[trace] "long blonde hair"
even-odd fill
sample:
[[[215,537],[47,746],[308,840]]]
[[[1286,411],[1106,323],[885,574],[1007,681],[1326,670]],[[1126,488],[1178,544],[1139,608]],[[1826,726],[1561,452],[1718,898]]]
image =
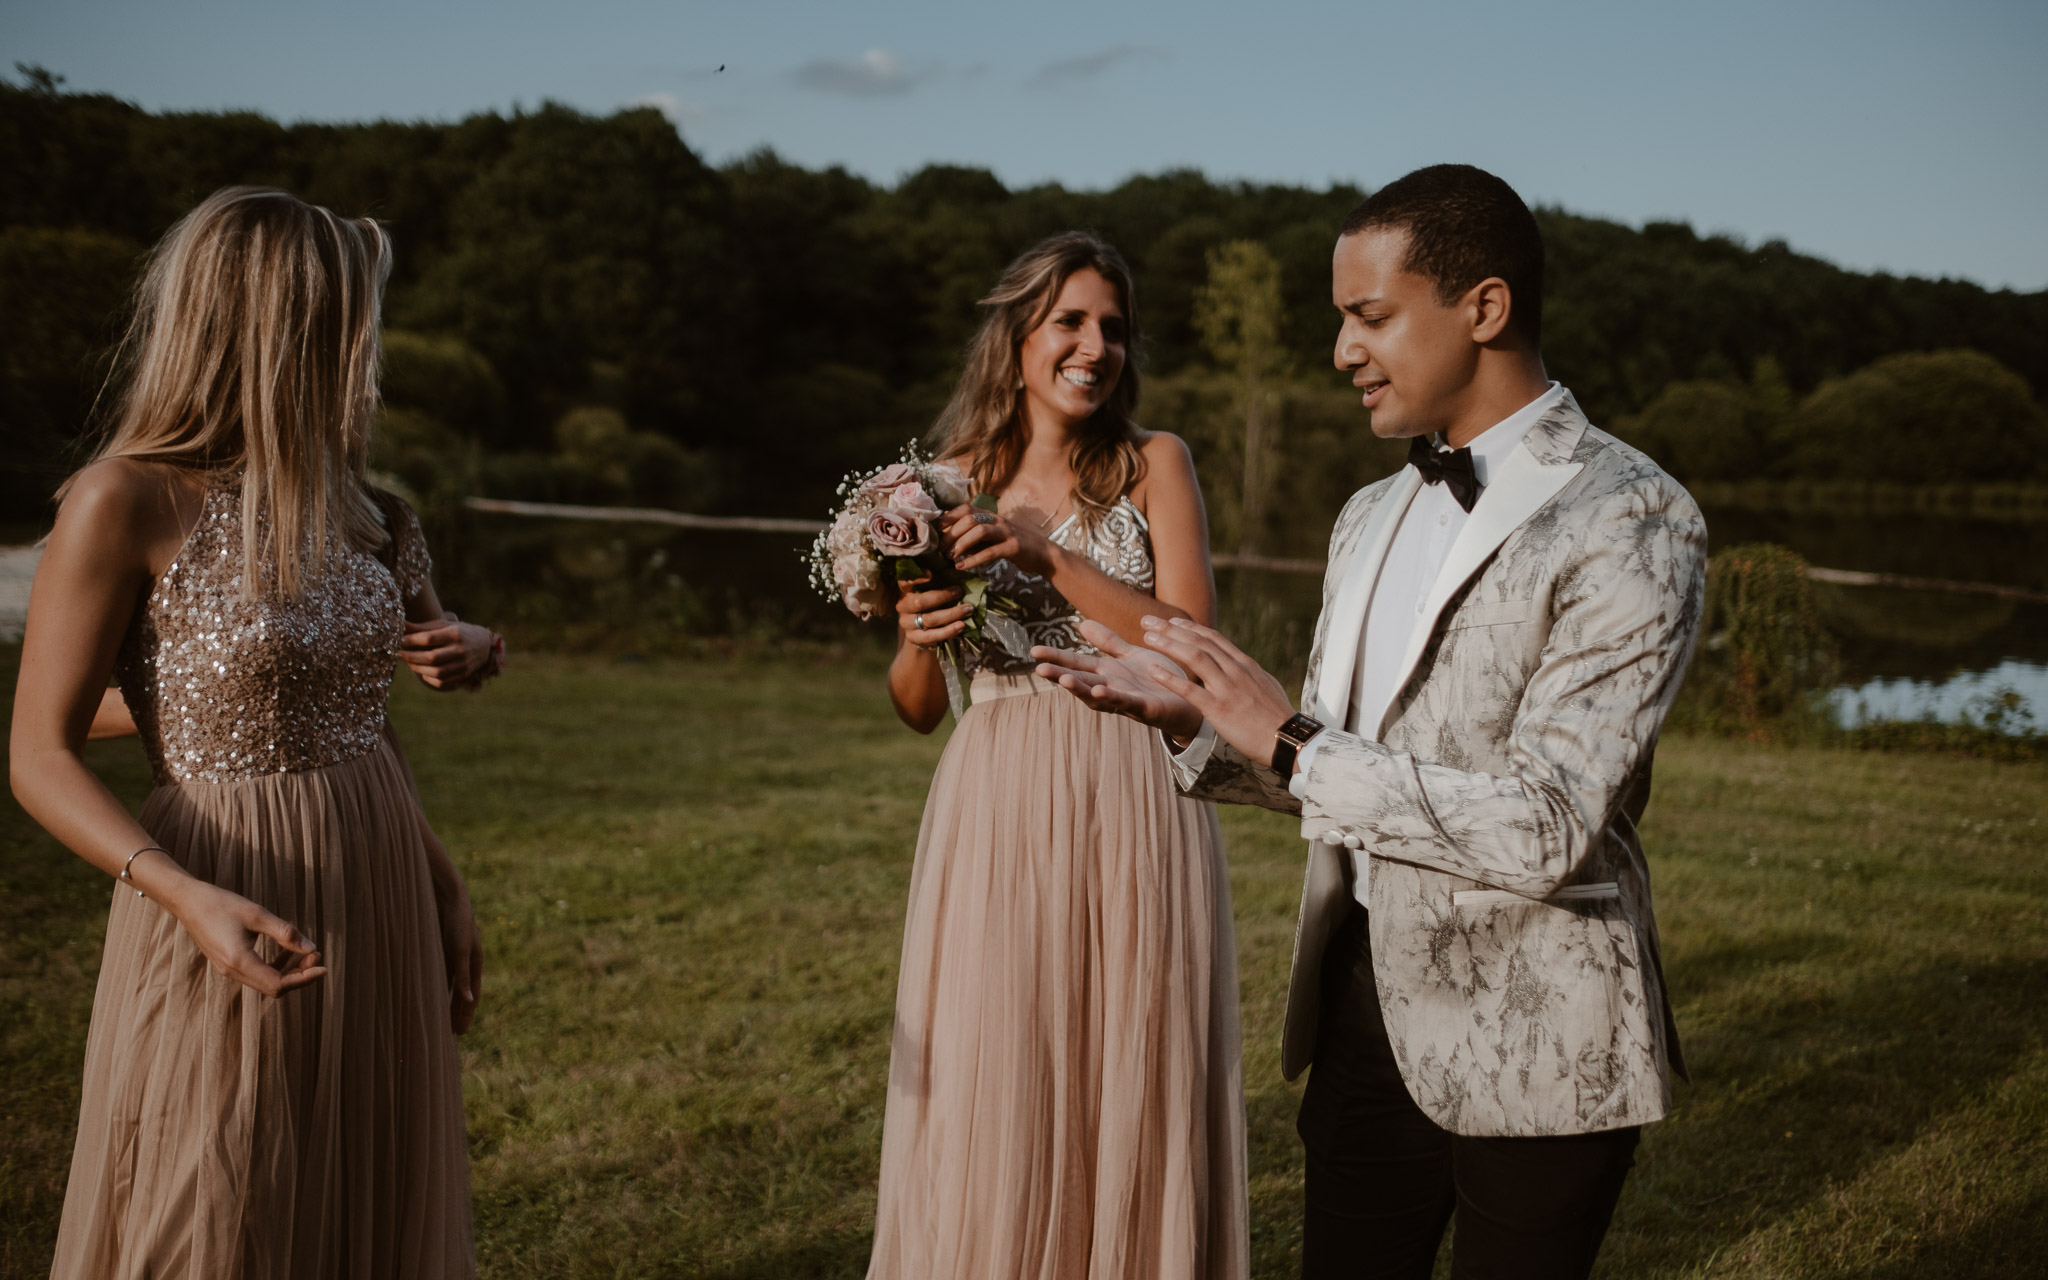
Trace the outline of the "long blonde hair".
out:
[[[244,514],[245,598],[270,590],[295,597],[327,561],[330,539],[339,536],[362,550],[377,550],[389,536],[364,481],[377,402],[381,300],[391,264],[390,241],[371,218],[347,219],[278,190],[236,186],[216,191],[171,228],[151,254],[108,386],[118,386],[108,436],[93,459],[130,458],[213,472],[239,472]],[[273,580],[259,581],[266,563]]]
[[[1125,317],[1127,356],[1122,373],[1107,402],[1075,433],[1068,460],[1076,481],[1071,496],[1085,525],[1099,519],[1143,476],[1145,468],[1132,419],[1141,392],[1137,361],[1139,334],[1131,272],[1114,246],[1091,234],[1076,231],[1050,237],[1018,257],[980,304],[989,311],[969,347],[961,379],[930,435],[940,456],[966,458],[976,487],[983,492],[997,492],[1013,478],[1022,461],[1026,443],[1020,359],[1020,345],[1050,314],[1063,286],[1077,271],[1094,270],[1115,288]]]

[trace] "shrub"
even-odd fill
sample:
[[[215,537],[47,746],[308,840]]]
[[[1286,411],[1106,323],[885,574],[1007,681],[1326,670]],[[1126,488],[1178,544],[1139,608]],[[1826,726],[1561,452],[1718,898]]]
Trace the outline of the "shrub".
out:
[[[385,402],[395,408],[421,412],[476,439],[493,443],[505,417],[505,392],[490,363],[458,338],[432,336],[389,328],[383,335],[382,395]]]
[[[1834,641],[1822,624],[1804,559],[1785,548],[1770,544],[1745,544],[1725,550],[1710,560],[1700,641],[1673,717],[1677,726],[1738,735],[1757,743],[1806,738],[1825,732],[1831,726],[1822,698],[1837,678],[1838,662]]]
[[[476,489],[477,447],[431,413],[420,410],[386,406],[380,410],[373,438],[372,465],[386,483],[395,479],[416,506],[438,510],[456,504]]]
[[[1749,385],[1736,380],[1694,380],[1669,383],[1640,413],[1617,421],[1614,433],[1644,451],[1680,481],[1742,480],[1770,473],[1779,455],[1779,436],[1791,405],[1791,394],[1775,361],[1760,360]]]
[[[1793,474],[1809,477],[1930,484],[2048,479],[2048,421],[2025,380],[1990,356],[1966,349],[1890,355],[1851,375],[1825,382],[1801,404],[1790,424],[1786,459]]]
[[[571,410],[556,423],[555,434],[561,460],[570,468],[594,480],[614,500],[640,505],[702,509],[714,498],[715,476],[707,458],[656,432],[632,430],[622,415],[613,409],[588,407]]]

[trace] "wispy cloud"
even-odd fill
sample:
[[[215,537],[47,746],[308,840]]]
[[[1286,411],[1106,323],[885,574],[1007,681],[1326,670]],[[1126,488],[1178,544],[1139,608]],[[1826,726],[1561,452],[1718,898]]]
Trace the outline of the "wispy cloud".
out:
[[[1148,46],[1129,44],[1119,44],[1093,53],[1054,60],[1043,65],[1025,82],[1028,88],[1044,88],[1092,80],[1120,64],[1139,59],[1165,56],[1164,51]]]
[[[941,70],[936,63],[907,60],[886,50],[872,49],[854,59],[818,58],[804,64],[791,73],[793,81],[801,87],[821,92],[864,98],[898,96],[907,93],[937,76]]]

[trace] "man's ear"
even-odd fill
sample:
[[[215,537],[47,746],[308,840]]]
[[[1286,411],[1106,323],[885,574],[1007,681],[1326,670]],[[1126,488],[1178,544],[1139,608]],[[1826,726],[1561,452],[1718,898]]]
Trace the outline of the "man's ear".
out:
[[[1512,316],[1512,301],[1511,291],[1506,281],[1498,277],[1489,277],[1473,287],[1466,296],[1466,302],[1472,321],[1472,336],[1475,342],[1482,345],[1494,342],[1506,331]]]

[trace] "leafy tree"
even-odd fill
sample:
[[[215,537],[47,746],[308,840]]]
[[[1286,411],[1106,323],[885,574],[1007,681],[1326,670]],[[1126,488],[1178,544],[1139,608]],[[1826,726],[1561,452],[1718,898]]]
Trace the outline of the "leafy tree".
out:
[[[390,304],[392,421],[432,421],[397,452],[426,457],[444,435],[483,452],[461,482],[529,494],[568,483],[552,428],[575,409],[611,409],[633,430],[661,433],[729,483],[714,499],[723,509],[816,513],[845,468],[879,458],[927,427],[950,387],[982,296],[1010,257],[1049,233],[1087,226],[1117,244],[1136,271],[1148,385],[1145,422],[1190,434],[1207,469],[1241,473],[1242,433],[1220,454],[1202,431],[1227,431],[1239,391],[1215,381],[1198,309],[1213,250],[1255,244],[1274,266],[1270,333],[1293,370],[1261,431],[1285,430],[1287,462],[1252,491],[1295,518],[1230,530],[1238,542],[1315,553],[1301,528],[1326,523],[1348,487],[1389,462],[1326,363],[1333,330],[1327,267],[1335,228],[1362,191],[1216,182],[1190,169],[1138,176],[1107,190],[1009,189],[984,169],[933,165],[886,187],[836,169],[808,170],[764,152],[712,169],[651,109],[594,116],[556,105],[447,123],[282,124],[251,113],[149,113],[111,96],[68,93],[57,76],[26,68],[0,91],[0,459],[10,509],[35,510],[67,465],[97,385],[93,372],[143,249],[202,196],[227,183],[273,183],[346,213],[378,216],[397,244]],[[1755,247],[1670,222],[1632,228],[1542,208],[1550,264],[1546,360],[1598,423],[1634,434],[1681,473],[1731,477],[1747,455],[1762,472],[1840,474],[1840,441],[1890,441],[1901,401],[1855,372],[1898,353],[1969,347],[2010,372],[1940,381],[1957,412],[1925,407],[1899,453],[1851,459],[1892,476],[1934,477],[1973,450],[2007,475],[2040,473],[2024,404],[2048,389],[2048,296],[1845,271],[1774,242]],[[1829,387],[1792,421],[1790,404]],[[1977,449],[1996,423],[2011,436]]]
[[[599,120],[553,105],[512,118],[451,208],[451,250],[433,261],[417,287],[394,298],[393,317],[410,327],[457,334],[493,362],[511,393],[514,439],[532,441],[544,423],[590,391],[595,360],[622,365],[634,415],[685,437],[717,442],[729,418],[721,372],[724,334],[718,318],[729,259],[725,252],[726,190],[656,110],[639,108]]]
[[[106,372],[104,355],[117,336],[126,297],[144,249],[133,241],[100,231],[13,226],[0,229],[0,506],[12,521],[41,519],[54,486],[80,461],[84,417]]]
[[[1212,249],[1208,256],[1208,281],[1195,295],[1195,317],[1207,348],[1229,380],[1236,411],[1231,416],[1242,457],[1232,520],[1240,554],[1256,553],[1266,521],[1266,500],[1278,454],[1277,415],[1279,385],[1290,360],[1280,339],[1281,305],[1278,264],[1272,254],[1257,242],[1239,240]]]

